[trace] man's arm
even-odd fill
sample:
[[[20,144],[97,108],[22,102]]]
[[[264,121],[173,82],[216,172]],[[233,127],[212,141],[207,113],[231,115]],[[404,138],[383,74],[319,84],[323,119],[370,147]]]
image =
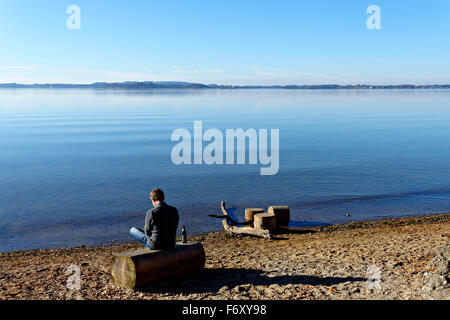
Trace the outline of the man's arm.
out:
[[[144,230],[146,235],[150,237],[151,236],[151,232],[153,224],[153,217],[152,210],[148,210],[146,216],[145,221],[145,225]]]
[[[176,212],[175,217],[175,222],[174,224],[176,225],[176,229],[178,228],[179,222],[179,214],[177,209],[175,207],[175,214]]]

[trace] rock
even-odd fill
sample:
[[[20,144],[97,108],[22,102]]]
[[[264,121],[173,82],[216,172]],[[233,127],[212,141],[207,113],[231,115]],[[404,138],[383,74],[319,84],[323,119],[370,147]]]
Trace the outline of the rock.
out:
[[[447,289],[450,287],[448,281],[449,276],[450,272],[450,262],[448,258],[450,254],[450,246],[446,245],[442,245],[436,249],[438,255],[429,260],[426,266],[428,271],[423,273],[423,280],[424,286],[430,289],[434,290],[438,290]]]
[[[428,262],[427,266],[428,270],[429,270],[440,275],[444,276],[448,274],[450,270],[450,262],[448,259],[441,255],[437,255]]]
[[[268,287],[266,288],[264,288],[263,295],[268,298],[272,298],[274,296],[275,292],[275,291]]]
[[[278,284],[273,284],[269,286],[269,290],[274,291],[277,293],[283,293],[285,290],[285,288],[284,288]]]
[[[233,293],[242,293],[246,291],[246,289],[243,285],[240,285],[235,287],[231,290]]]
[[[437,248],[437,253],[448,260],[450,260],[450,245],[443,245]]]
[[[221,293],[223,293],[229,290],[229,287],[228,286],[224,286],[220,288],[218,292]]]
[[[439,289],[441,288],[445,288],[448,284],[446,279],[444,276],[431,272],[425,272],[424,275],[423,279],[424,285],[433,290]]]
[[[289,283],[290,284],[288,284],[285,286],[286,290],[290,290],[294,289],[294,285]]]

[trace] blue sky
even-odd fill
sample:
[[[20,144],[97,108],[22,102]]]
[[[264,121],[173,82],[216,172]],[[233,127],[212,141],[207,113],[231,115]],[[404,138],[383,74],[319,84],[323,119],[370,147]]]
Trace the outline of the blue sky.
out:
[[[99,81],[184,81],[225,84],[313,84],[336,83],[340,84],[359,83],[381,84],[392,83],[450,83],[450,0],[421,1],[407,0],[284,1],[242,0],[214,1],[175,1],[47,0],[0,0],[0,82],[41,83],[55,82],[74,83],[89,83]],[[369,30],[365,24],[369,15],[365,11],[370,4],[381,8],[381,30]],[[69,5],[78,5],[81,10],[81,30],[69,30],[65,24],[70,15],[65,12]]]

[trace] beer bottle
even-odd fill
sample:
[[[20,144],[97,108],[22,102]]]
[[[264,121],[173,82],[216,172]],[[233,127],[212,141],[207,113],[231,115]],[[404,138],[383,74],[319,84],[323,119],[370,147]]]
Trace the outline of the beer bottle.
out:
[[[182,243],[187,243],[187,235],[185,226],[183,224],[182,228],[182,232],[181,239]]]

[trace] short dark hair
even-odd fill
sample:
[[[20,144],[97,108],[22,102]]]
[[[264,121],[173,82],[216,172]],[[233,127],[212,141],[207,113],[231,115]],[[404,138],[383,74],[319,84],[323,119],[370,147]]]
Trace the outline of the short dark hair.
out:
[[[159,189],[154,189],[150,194],[150,199],[154,201],[164,201],[164,194],[163,190]]]

